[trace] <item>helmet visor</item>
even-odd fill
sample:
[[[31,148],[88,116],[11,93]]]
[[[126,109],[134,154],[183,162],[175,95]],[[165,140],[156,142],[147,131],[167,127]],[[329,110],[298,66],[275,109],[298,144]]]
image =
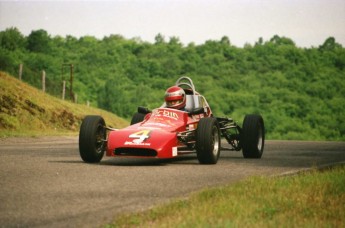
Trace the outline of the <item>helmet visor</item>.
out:
[[[166,101],[167,106],[169,107],[173,107],[182,103],[183,101],[183,99],[178,99],[180,100],[176,100]]]

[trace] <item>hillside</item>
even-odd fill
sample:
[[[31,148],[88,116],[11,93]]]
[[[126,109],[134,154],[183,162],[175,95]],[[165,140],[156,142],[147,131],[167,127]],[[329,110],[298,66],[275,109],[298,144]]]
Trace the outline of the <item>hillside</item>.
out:
[[[209,40],[199,45],[192,43],[182,44],[177,37],[170,37],[168,41],[160,33],[156,36],[154,44],[135,39],[126,39],[120,35],[112,35],[100,39],[90,36],[76,38],[71,36],[61,37],[52,37],[44,30],[33,31],[30,35],[24,36],[15,28],[10,28],[0,33],[0,70],[17,76],[20,63],[22,66],[22,80],[37,88],[41,88],[40,76],[43,69],[46,73],[46,91],[56,97],[60,97],[62,81],[67,81],[67,86],[70,90],[70,69],[73,69],[73,93],[77,95],[79,103],[90,102],[92,106],[107,110],[123,118],[130,119],[138,106],[146,106],[152,109],[162,104],[165,90],[175,82],[179,76],[185,75],[191,77],[198,91],[206,97],[215,115],[233,117],[240,125],[245,114],[260,114],[264,117],[268,139],[307,140],[345,140],[345,48],[332,37],[327,38],[319,47],[299,48],[291,39],[277,35],[268,40],[259,39],[255,44],[247,44],[242,47],[232,46],[230,38],[225,36],[218,40]]]
[[[115,128],[119,128],[127,126],[128,122],[108,112],[98,109],[79,104],[75,104],[68,101],[64,101],[49,95],[18,80],[3,72],[0,72],[0,137],[11,136],[32,135],[50,135],[73,134],[77,134],[83,117],[87,114],[100,115],[104,117],[107,124]]]

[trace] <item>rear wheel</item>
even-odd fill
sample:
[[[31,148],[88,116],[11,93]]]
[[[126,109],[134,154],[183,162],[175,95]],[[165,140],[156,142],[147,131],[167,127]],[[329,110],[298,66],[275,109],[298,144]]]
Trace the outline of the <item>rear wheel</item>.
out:
[[[244,158],[261,158],[262,154],[263,154],[265,138],[265,131],[263,118],[259,115],[246,115],[244,119],[240,142],[242,146],[242,150]]]
[[[209,118],[204,118],[200,119],[196,132],[196,149],[198,161],[202,164],[216,164],[218,160],[220,153],[220,133],[218,123],[216,119],[211,117],[207,117]]]
[[[86,116],[82,122],[80,129],[79,138],[79,150],[82,160],[88,163],[96,163],[100,161],[104,155],[104,153],[106,146],[106,134],[105,123],[104,119],[100,116]]]

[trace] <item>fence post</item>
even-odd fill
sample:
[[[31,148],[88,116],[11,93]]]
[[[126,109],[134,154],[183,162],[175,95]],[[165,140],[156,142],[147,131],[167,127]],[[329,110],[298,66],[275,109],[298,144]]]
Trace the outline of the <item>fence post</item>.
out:
[[[71,100],[75,102],[75,98],[73,92],[73,71],[74,65],[72,64],[70,64],[70,92]]]
[[[43,69],[42,74],[42,91],[45,92],[46,88],[46,84],[45,86],[46,80],[45,82],[46,74],[46,73]]]
[[[66,82],[64,79],[63,83],[62,94],[62,98],[64,101],[65,97],[65,92]]]
[[[22,76],[23,64],[19,64],[19,80],[22,80]]]
[[[69,80],[70,86],[69,88],[70,98],[73,103],[75,100],[73,92],[73,71],[74,65],[72,64],[62,64],[61,70],[62,80],[64,77],[64,68],[65,66],[69,66],[70,68],[70,82]]]

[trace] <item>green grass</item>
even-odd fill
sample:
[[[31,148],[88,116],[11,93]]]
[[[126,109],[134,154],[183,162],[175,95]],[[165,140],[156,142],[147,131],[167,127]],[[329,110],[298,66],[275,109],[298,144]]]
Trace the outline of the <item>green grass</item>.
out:
[[[111,224],[104,226],[108,227],[201,227],[345,227],[345,166],[343,166],[322,172],[318,171],[309,172],[293,176],[277,177],[273,178],[265,177],[253,177],[232,185],[204,190],[200,192],[192,194],[188,199],[177,200],[169,204],[155,207],[150,210],[139,213],[127,215],[121,215]]]
[[[56,135],[74,135],[78,134],[81,122],[85,115],[101,115],[105,120],[107,125],[116,128],[121,128],[129,125],[127,121],[109,112],[99,109],[80,104],[77,104],[54,97],[39,90],[0,71],[0,137],[17,136],[33,136]]]

